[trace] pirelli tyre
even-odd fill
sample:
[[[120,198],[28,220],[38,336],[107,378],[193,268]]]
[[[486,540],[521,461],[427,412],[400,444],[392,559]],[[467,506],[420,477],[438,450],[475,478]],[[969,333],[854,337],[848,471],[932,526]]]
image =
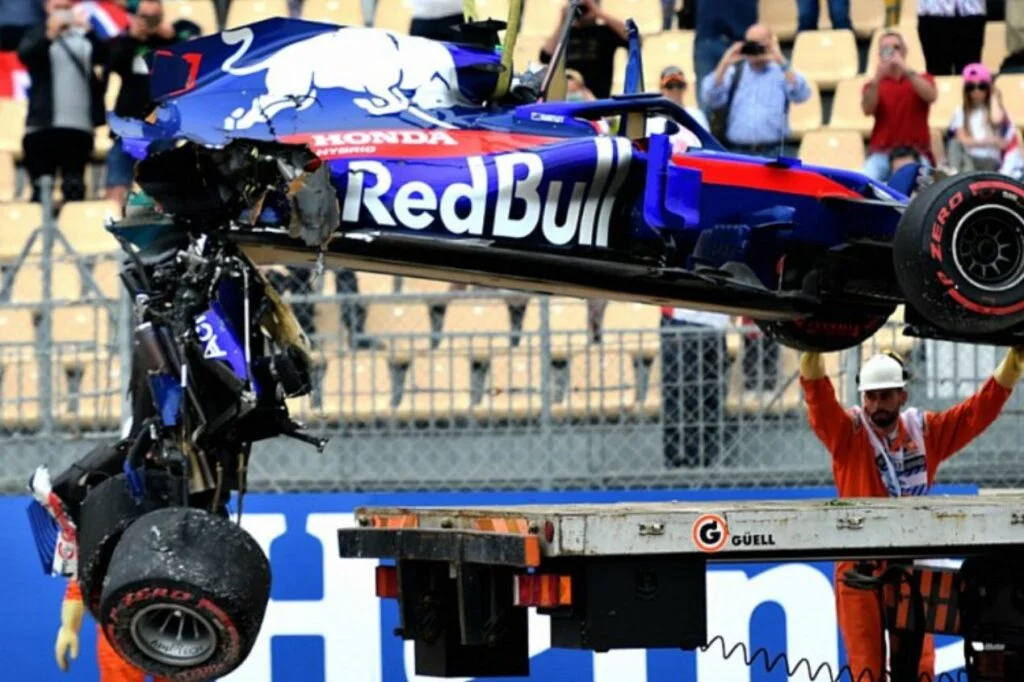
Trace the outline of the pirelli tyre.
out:
[[[895,306],[870,312],[820,312],[808,317],[793,320],[779,321],[763,321],[755,320],[757,327],[769,338],[784,346],[800,351],[823,353],[840,351],[857,346],[870,338],[883,327],[888,319],[895,311]]]
[[[100,607],[100,624],[113,646],[126,660],[155,677],[194,682],[223,678],[245,661],[259,633],[269,596],[271,570],[265,553],[246,531],[227,518],[191,507],[173,507],[147,513],[126,530],[110,561]]]
[[[79,553],[78,581],[86,606],[96,618],[104,578],[112,555],[125,529],[141,516],[151,511],[168,506],[181,497],[182,479],[160,470],[145,471],[143,478],[144,494],[141,503],[137,502],[130,493],[125,474],[119,474],[102,481],[88,492],[80,507],[77,529]]]
[[[907,302],[936,327],[960,335],[969,336],[1003,331],[1024,322],[1024,185],[1006,176],[990,172],[969,172],[941,179],[915,197],[901,219],[893,243],[893,257],[896,276]]]

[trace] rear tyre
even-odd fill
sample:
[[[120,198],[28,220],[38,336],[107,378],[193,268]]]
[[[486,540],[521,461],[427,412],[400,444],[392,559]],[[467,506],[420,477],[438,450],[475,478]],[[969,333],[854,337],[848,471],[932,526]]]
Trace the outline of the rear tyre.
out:
[[[259,633],[269,596],[270,565],[262,549],[244,529],[225,518],[194,508],[174,507],[147,513],[126,530],[111,559],[101,599],[100,622],[110,642],[127,661],[154,676],[194,681],[217,679],[225,676],[245,661]]]
[[[79,568],[78,579],[84,602],[94,617],[97,616],[103,580],[113,553],[125,529],[141,516],[151,511],[169,506],[181,496],[182,479],[172,476],[161,470],[145,470],[144,475],[145,495],[142,503],[136,503],[131,497],[125,475],[119,474],[104,481],[89,491],[81,505],[77,533],[79,548]]]
[[[895,310],[895,305],[886,311],[872,313],[854,312],[822,312],[805,318],[785,321],[754,321],[759,329],[769,338],[784,346],[800,351],[821,353],[841,351],[859,345],[870,338],[883,326]]]
[[[1024,322],[1024,185],[999,173],[972,172],[944,178],[927,188],[913,200],[901,220],[893,241],[894,268],[897,280],[909,304],[937,328],[960,335],[970,336],[1004,331]]]

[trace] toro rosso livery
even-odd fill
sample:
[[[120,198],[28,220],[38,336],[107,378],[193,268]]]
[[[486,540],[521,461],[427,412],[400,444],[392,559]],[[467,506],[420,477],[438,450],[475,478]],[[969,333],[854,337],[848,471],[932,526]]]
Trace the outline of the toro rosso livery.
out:
[[[52,480],[43,468],[34,475],[31,517],[45,569],[77,581],[88,606],[121,656],[152,674],[179,680],[222,678],[246,658],[261,625],[271,578],[265,555],[228,515],[226,502],[233,491],[240,515],[251,443],[283,434],[323,448],[289,417],[285,401],[312,388],[310,348],[293,316],[258,267],[265,263],[326,265],[578,296],[595,296],[716,310],[750,316],[767,334],[792,347],[827,351],[851,347],[870,337],[902,303],[911,334],[989,343],[1017,343],[1024,316],[1024,187],[998,174],[976,173],[938,179],[911,165],[882,185],[857,173],[728,153],[678,105],[643,90],[639,37],[632,22],[625,95],[588,102],[565,102],[564,53],[574,13],[568,15],[551,65],[542,70],[512,69],[519,3],[514,1],[506,22],[470,21],[458,45],[377,30],[284,19],[269,20],[157,51],[152,64],[153,111],[143,120],[110,119],[111,126],[138,161],[135,177],[143,193],[131,199],[125,218],[107,226],[125,246],[122,279],[135,305],[132,430],[121,442],[99,447]],[[666,134],[647,135],[647,121],[657,115],[690,142],[681,147]]]

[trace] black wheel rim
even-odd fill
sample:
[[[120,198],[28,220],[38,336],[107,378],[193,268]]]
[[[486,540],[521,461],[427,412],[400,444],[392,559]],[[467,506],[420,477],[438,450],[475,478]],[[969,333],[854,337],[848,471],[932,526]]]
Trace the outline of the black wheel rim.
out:
[[[1024,280],[1024,220],[1010,209],[999,205],[986,205],[971,210],[955,226],[951,239],[951,248],[954,264],[961,277],[970,285],[984,291],[995,293],[1011,290]]]
[[[133,641],[145,656],[166,665],[184,667],[198,665],[212,656],[216,648],[217,638],[213,627],[209,620],[190,608],[174,604],[161,603],[148,606],[137,613],[131,620],[130,630]]]

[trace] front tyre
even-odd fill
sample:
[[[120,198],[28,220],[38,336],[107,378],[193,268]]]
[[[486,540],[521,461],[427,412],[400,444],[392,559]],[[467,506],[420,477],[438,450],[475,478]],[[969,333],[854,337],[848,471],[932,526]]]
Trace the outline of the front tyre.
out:
[[[100,602],[100,622],[109,641],[128,662],[154,676],[196,682],[225,677],[246,659],[259,633],[269,596],[270,569],[267,557],[250,535],[228,519],[194,508],[175,507],[149,512],[126,529],[112,556]]]
[[[945,331],[966,336],[1000,332],[1024,322],[1024,186],[1009,177],[993,172],[971,172],[942,179],[926,189],[912,201],[902,218],[893,241],[893,256],[896,276],[907,302],[931,323]]]

